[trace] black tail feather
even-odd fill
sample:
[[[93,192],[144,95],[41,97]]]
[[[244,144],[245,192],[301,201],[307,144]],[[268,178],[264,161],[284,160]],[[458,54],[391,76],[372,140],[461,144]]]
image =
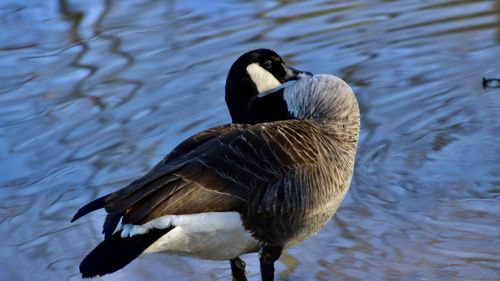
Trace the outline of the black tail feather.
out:
[[[105,200],[106,196],[103,196],[87,204],[78,210],[77,212],[72,219],[71,222],[75,221],[81,217],[89,213],[98,209],[104,208],[105,204],[106,204]]]
[[[173,228],[169,228],[165,229],[150,229],[147,233],[140,235],[136,235],[132,237],[121,238],[120,233],[115,233],[101,243],[84,258],[80,265],[80,271],[83,278],[88,278],[96,276],[100,276],[114,272],[124,267],[136,258],[152,244],[162,236],[170,231]]]
[[[120,212],[118,213],[109,213],[106,217],[105,221],[103,225],[102,233],[105,235],[105,239],[109,239],[117,227],[118,224],[123,216],[124,212]]]

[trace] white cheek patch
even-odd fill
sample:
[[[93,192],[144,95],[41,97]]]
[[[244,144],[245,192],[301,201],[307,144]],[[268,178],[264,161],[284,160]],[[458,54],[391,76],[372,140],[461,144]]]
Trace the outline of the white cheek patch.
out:
[[[281,84],[272,74],[260,66],[256,63],[253,63],[247,66],[246,70],[252,80],[256,86],[259,93],[263,93],[272,89],[279,87]]]

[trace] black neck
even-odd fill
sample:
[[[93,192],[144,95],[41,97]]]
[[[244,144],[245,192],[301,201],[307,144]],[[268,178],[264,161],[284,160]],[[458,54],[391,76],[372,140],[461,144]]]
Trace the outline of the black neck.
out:
[[[283,97],[283,89],[278,92],[269,94],[265,97],[259,98],[254,99],[250,107],[246,122],[251,124],[276,121],[289,119],[290,117],[287,107],[286,103]]]
[[[279,92],[268,94],[267,96],[260,98],[255,97],[248,99],[243,99],[250,96],[241,92],[237,93],[240,95],[239,99],[232,98],[231,95],[226,95],[226,100],[233,123],[246,124],[253,124],[267,122],[271,122],[281,120],[285,120],[290,118],[286,103],[283,98],[283,90],[277,91]]]

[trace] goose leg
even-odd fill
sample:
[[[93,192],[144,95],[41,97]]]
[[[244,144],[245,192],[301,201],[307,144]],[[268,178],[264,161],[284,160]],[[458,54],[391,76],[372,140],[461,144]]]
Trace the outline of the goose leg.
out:
[[[265,244],[261,246],[260,253],[260,258],[259,256],[261,275],[262,281],[274,281],[274,265],[275,261],[279,258],[282,252],[283,248],[280,246],[270,246]]]
[[[235,258],[230,260],[231,272],[232,272],[233,280],[238,281],[247,281],[247,279],[245,275],[245,265],[246,265],[244,261],[238,257]]]

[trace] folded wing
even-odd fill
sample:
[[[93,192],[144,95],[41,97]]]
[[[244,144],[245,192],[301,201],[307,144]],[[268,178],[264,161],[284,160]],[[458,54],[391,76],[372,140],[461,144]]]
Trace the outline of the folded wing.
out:
[[[178,146],[147,174],[124,188],[94,201],[81,208],[75,216],[74,220],[96,209],[105,208],[108,214],[103,229],[106,237],[110,237],[121,218],[123,224],[143,224],[156,218],[166,215],[237,211],[242,212],[250,198],[257,198],[252,194],[259,190],[270,188],[276,188],[276,184],[282,182],[284,175],[300,166],[315,163],[320,148],[313,146],[301,146],[305,138],[317,136],[318,132],[311,132],[315,126],[304,126],[305,121],[290,120],[256,125],[244,125],[232,124],[214,128],[203,132],[190,138]],[[306,127],[309,132],[304,132]]]

